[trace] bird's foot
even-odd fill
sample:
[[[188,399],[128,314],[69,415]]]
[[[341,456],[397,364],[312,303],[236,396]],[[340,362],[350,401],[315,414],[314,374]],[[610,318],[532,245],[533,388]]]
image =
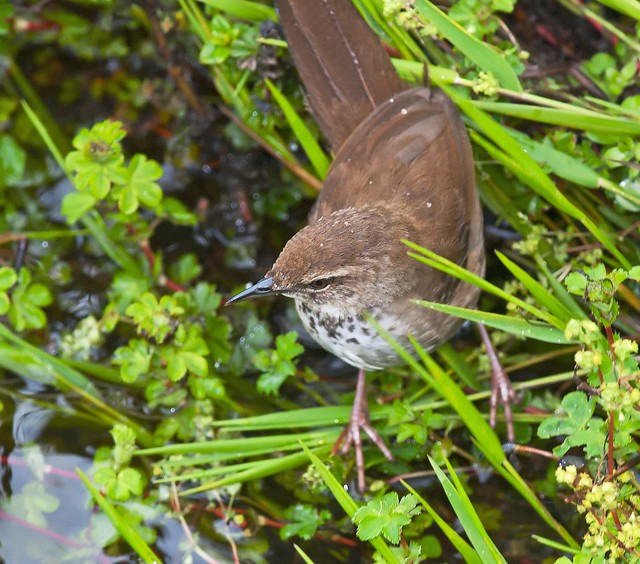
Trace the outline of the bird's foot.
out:
[[[499,360],[498,356],[487,331],[483,324],[478,323],[478,328],[489,358],[491,369],[491,374],[492,390],[490,398],[490,416],[489,420],[491,427],[495,427],[497,416],[497,411],[498,405],[502,405],[504,411],[507,430],[507,436],[510,443],[515,442],[515,435],[511,405],[518,402],[522,399],[513,388],[510,380]]]
[[[349,423],[345,426],[333,447],[332,454],[347,454],[352,447],[355,453],[358,491],[363,492],[365,488],[365,471],[361,432],[363,431],[385,456],[390,461],[394,460],[393,455],[378,432],[374,429],[369,420],[365,384],[365,371],[360,369],[356,393]]]

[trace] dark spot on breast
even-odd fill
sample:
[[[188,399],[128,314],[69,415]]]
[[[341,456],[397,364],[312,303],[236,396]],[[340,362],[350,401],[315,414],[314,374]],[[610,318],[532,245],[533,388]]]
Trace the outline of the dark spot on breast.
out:
[[[352,323],[351,323],[348,328],[348,330],[351,334],[352,333],[355,331],[355,325]]]
[[[355,338],[349,338],[345,341],[348,343],[359,344],[359,341]]]

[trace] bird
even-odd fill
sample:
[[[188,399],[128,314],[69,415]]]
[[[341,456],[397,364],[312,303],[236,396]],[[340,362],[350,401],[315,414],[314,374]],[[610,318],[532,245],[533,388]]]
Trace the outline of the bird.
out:
[[[309,214],[308,223],[288,241],[275,262],[262,279],[228,300],[227,304],[272,295],[291,297],[305,329],[323,348],[359,370],[350,420],[333,449],[346,454],[354,448],[358,490],[365,491],[365,479],[361,432],[365,433],[391,461],[394,456],[369,421],[366,390],[366,373],[403,363],[395,350],[370,324],[371,317],[404,348],[410,348],[409,334],[427,351],[448,340],[457,330],[462,320],[415,304],[420,299],[469,308],[476,306],[480,289],[409,258],[404,240],[409,240],[435,252],[479,276],[485,276],[485,256],[482,213],[476,185],[472,147],[456,106],[442,91],[424,86],[410,88],[400,80],[382,43],[351,2],[344,0],[275,0],[289,49],[314,115],[335,156],[316,201]]]

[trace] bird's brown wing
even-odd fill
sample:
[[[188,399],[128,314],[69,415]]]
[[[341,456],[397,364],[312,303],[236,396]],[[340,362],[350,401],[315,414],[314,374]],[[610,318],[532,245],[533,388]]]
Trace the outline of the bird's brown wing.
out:
[[[380,205],[403,211],[413,225],[411,230],[414,241],[460,264],[464,264],[470,246],[482,245],[482,224],[475,180],[473,158],[468,138],[456,107],[442,92],[418,88],[401,93],[391,102],[383,103],[360,124],[341,148],[327,177],[320,195],[310,215],[310,224],[340,208]]]

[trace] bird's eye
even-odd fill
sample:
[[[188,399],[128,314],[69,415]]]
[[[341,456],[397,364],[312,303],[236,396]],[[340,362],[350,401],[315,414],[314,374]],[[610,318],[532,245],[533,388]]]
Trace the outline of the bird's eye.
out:
[[[333,278],[320,278],[322,279],[317,279],[313,281],[309,284],[309,287],[314,290],[320,290],[324,289],[330,285],[333,280]]]

